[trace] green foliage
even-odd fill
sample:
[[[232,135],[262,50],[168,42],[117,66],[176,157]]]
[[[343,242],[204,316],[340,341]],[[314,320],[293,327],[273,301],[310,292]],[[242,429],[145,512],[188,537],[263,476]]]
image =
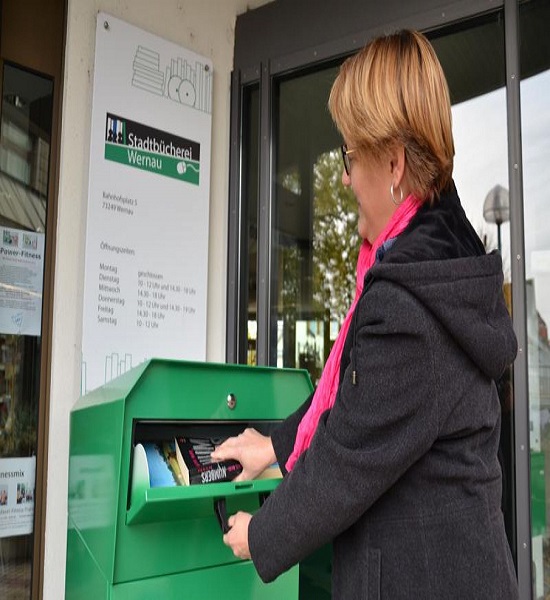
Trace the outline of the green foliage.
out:
[[[313,275],[313,298],[316,309],[333,321],[342,322],[353,300],[356,285],[355,278],[357,258],[361,242],[357,229],[357,202],[351,188],[343,186],[341,179],[342,169],[340,151],[334,150],[320,156],[314,166],[314,204],[313,251],[314,270]]]
[[[282,320],[282,329],[279,333],[278,346],[282,348],[282,361],[285,366],[296,365],[296,351],[299,355],[298,366],[309,369],[313,381],[317,381],[331,348],[330,330],[332,324],[339,328],[352,303],[356,286],[356,266],[361,240],[357,230],[357,202],[351,189],[343,186],[341,179],[342,169],[341,157],[338,150],[332,150],[319,156],[313,165],[313,199],[303,190],[297,175],[290,170],[285,176],[284,189],[291,193],[293,202],[306,202],[313,212],[311,246],[307,240],[300,241],[292,235],[281,235],[278,241],[278,276],[279,286],[277,304],[278,318]],[[297,321],[308,322],[308,330],[305,340],[302,332],[297,340],[296,325]],[[322,328],[316,328],[322,322]],[[318,339],[321,330],[322,339]]]
[[[37,420],[36,411],[25,407],[14,411],[10,426],[5,429],[0,430],[0,456],[5,458],[11,457],[33,456],[36,452]]]

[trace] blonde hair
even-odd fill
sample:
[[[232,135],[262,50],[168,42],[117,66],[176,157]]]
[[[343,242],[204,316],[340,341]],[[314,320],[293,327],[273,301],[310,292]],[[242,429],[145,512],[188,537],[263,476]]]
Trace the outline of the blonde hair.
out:
[[[377,38],[343,63],[330,93],[329,108],[335,124],[350,148],[380,158],[396,144],[402,144],[405,149],[408,178],[412,193],[420,200],[433,199],[451,183],[454,152],[451,109],[448,85],[440,63],[433,48],[425,36],[415,31],[404,30],[394,34]]]

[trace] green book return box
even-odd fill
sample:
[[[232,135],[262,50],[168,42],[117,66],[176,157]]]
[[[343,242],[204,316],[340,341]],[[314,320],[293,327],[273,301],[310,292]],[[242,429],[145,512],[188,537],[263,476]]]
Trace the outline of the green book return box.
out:
[[[152,359],[79,399],[70,414],[69,502],[66,585],[66,600],[168,600],[172,599],[201,600],[296,600],[298,596],[298,567],[292,569],[267,586],[262,583],[251,562],[237,559],[221,540],[224,513],[231,514],[239,510],[254,512],[266,497],[279,483],[279,479],[151,487],[147,471],[135,450],[137,446],[182,435],[205,436],[234,435],[251,425],[266,434],[305,400],[313,389],[308,373],[302,370]]]

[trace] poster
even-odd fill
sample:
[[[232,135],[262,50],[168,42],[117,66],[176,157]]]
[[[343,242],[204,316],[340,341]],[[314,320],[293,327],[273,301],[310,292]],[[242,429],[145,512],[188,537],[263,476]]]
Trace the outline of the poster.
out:
[[[44,258],[44,233],[4,227],[0,227],[0,332],[4,334],[11,334],[37,336],[41,336],[41,322]]]
[[[204,360],[206,356],[206,324],[212,88],[212,64],[208,59],[100,12],[97,20],[87,223],[82,356],[82,394],[98,387],[146,359],[155,357],[195,360]]]
[[[28,534],[33,532],[34,504],[36,457],[24,457],[20,458],[6,458],[0,459],[0,538]]]

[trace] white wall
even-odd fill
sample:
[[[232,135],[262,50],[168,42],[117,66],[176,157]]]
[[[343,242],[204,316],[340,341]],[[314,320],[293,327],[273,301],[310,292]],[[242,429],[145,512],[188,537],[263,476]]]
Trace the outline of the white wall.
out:
[[[49,433],[44,581],[44,600],[58,600],[64,597],[69,428],[69,413],[80,392],[80,356],[82,333],[82,312],[91,107],[97,11],[103,11],[212,59],[214,68],[212,131],[211,183],[207,325],[207,361],[223,362],[225,357],[226,291],[229,143],[230,77],[233,60],[235,15],[265,3],[266,0],[94,0],[68,0],[67,36],[66,40],[56,252]]]

